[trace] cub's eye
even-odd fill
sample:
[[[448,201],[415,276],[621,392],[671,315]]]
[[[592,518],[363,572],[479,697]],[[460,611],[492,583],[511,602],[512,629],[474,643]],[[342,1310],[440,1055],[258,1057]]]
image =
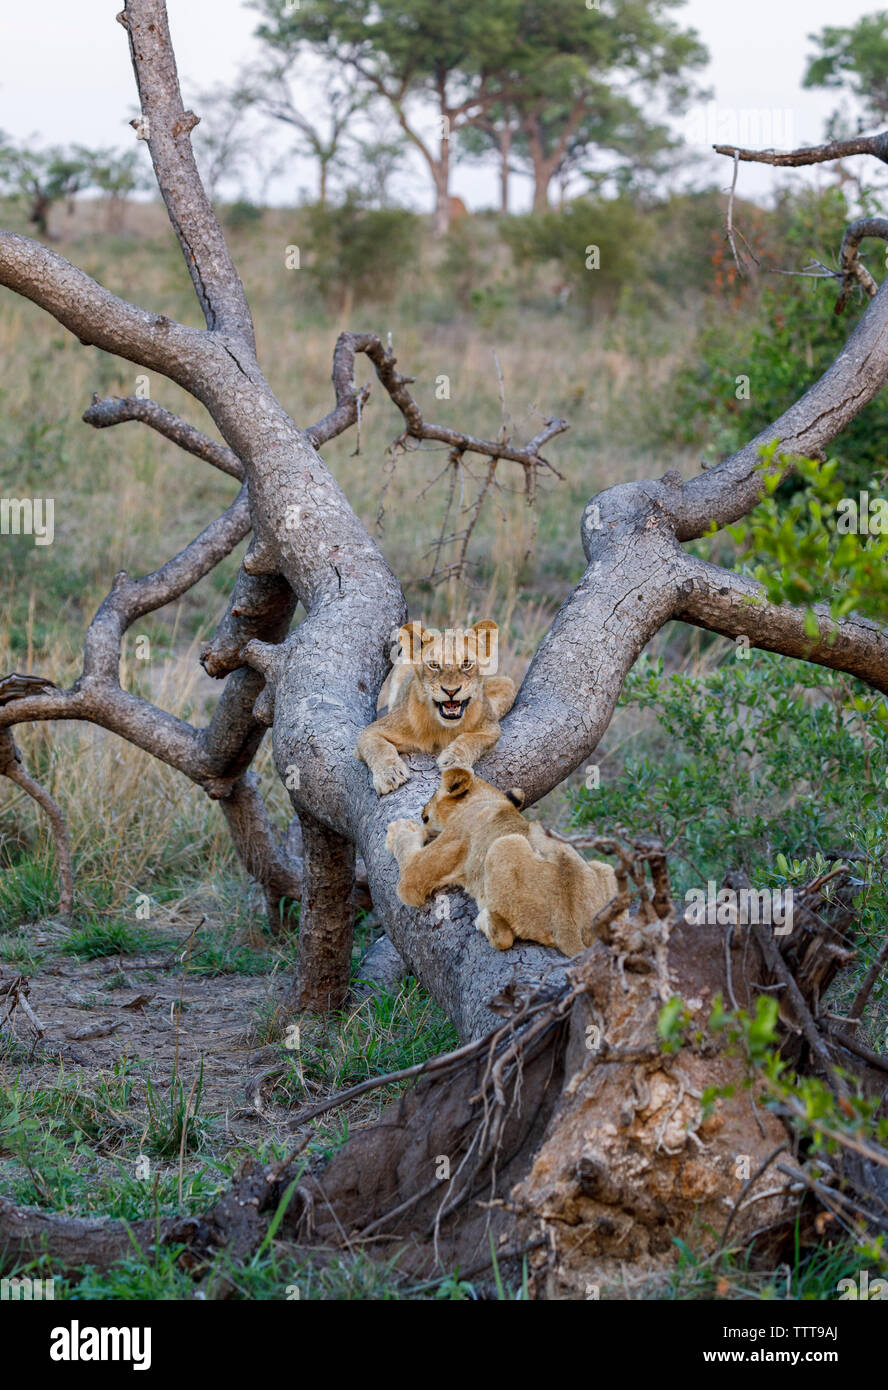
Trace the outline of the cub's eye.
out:
[[[462,663],[460,669],[465,672],[471,672],[474,668],[475,664],[472,660],[467,660]]]
[[[423,814],[421,818],[423,822],[424,823],[428,823],[429,819],[429,815]]]
[[[440,670],[440,663],[431,661],[426,663],[428,670],[432,671],[436,671]]]

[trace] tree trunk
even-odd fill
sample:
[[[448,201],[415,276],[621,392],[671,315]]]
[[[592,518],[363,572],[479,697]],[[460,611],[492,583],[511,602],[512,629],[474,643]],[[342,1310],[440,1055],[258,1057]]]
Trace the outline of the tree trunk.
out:
[[[533,162],[534,186],[532,209],[535,213],[541,213],[549,210],[550,205],[548,192],[552,177],[552,169],[551,162],[544,159]]]
[[[41,190],[34,194],[28,220],[37,230],[40,235],[48,236],[48,217],[51,206],[51,201]]]
[[[526,134],[534,181],[532,209],[535,214],[548,210],[548,189],[554,167],[553,161],[546,158],[539,122],[531,115],[525,119],[523,128]]]
[[[432,169],[436,199],[433,225],[436,236],[445,236],[450,226],[450,191],[449,187],[450,167],[450,115],[442,102],[440,119],[442,124],[442,132],[439,147],[439,157]]]
[[[337,1009],[343,1003],[349,987],[354,915],[354,879],[355,857],[353,844],[303,812],[301,819],[303,842],[303,872],[299,935],[298,972],[290,1002],[298,1009],[322,1013]]]
[[[509,203],[508,199],[510,172],[510,159],[513,134],[507,120],[500,132],[499,143],[500,165],[500,210],[502,215],[507,215],[509,210]]]

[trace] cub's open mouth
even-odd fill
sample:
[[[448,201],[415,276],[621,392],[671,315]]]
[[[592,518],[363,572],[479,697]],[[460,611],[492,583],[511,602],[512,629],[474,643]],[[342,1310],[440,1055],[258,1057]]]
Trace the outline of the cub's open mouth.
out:
[[[436,706],[442,718],[448,721],[455,722],[462,718],[465,709],[468,703],[468,699],[461,701],[449,701],[435,702]]]

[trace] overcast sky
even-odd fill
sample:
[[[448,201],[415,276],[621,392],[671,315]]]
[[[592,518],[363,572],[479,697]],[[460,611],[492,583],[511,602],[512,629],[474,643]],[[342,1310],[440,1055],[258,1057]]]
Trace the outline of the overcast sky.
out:
[[[122,0],[43,0],[28,5],[5,0],[0,19],[0,129],[21,141],[36,133],[46,142],[125,146],[132,140],[126,124],[136,102],[125,32],[114,20]],[[686,135],[705,144],[718,137],[730,141],[733,121],[741,140],[748,129],[751,143],[779,144],[817,141],[835,104],[834,93],[804,91],[800,84],[810,46],[806,37],[828,24],[847,24],[878,8],[878,0],[864,5],[848,0],[839,8],[833,0],[748,0],[736,7],[719,0],[692,0],[675,13],[682,24],[696,26],[711,55],[711,65],[700,79],[713,89],[711,107],[693,112],[684,124]],[[187,106],[196,90],[229,80],[242,62],[257,51],[252,35],[257,16],[239,0],[168,0],[171,26]],[[494,173],[467,166],[455,171],[454,188],[472,209],[495,204]],[[312,165],[294,157],[270,187],[273,201],[294,201],[299,188],[315,189]],[[743,166],[740,192],[760,196],[788,176],[762,167]],[[418,166],[399,183],[398,194],[418,207],[429,206],[428,181]],[[530,193],[526,180],[515,180],[515,205],[520,208]],[[711,167],[721,176],[717,157]]]

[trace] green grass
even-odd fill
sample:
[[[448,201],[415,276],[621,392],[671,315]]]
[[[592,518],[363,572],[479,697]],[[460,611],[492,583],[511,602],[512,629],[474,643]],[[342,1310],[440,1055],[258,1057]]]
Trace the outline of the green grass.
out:
[[[283,1093],[297,1097],[304,1077],[330,1091],[340,1090],[363,1080],[416,1065],[457,1046],[457,1035],[451,1023],[416,981],[409,979],[397,994],[375,991],[349,1010],[326,1018],[305,1019],[300,1026],[300,1045],[291,1056],[284,1053],[289,1067],[287,1076],[280,1084]]]
[[[171,944],[158,931],[148,926],[119,920],[107,920],[92,918],[75,927],[59,947],[62,952],[86,960],[100,959],[106,957],[141,953],[165,944]]]

